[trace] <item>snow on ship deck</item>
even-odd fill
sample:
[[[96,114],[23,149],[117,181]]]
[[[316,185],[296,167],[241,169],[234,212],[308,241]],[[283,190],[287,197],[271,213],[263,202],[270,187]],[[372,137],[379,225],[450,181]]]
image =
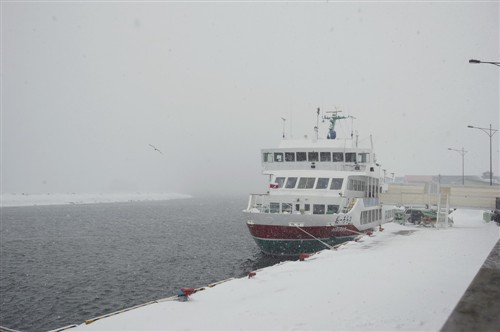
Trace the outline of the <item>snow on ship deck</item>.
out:
[[[187,302],[169,301],[152,304],[98,320],[88,325],[82,324],[70,330],[304,330],[439,330],[446,321],[499,238],[499,229],[493,222],[484,223],[481,211],[458,210],[453,213],[454,226],[446,229],[435,229],[386,224],[384,232],[377,232],[371,237],[364,236],[360,242],[349,242],[336,251],[324,251],[303,261],[288,262],[258,271],[252,279],[244,278],[232,280],[192,295]]]

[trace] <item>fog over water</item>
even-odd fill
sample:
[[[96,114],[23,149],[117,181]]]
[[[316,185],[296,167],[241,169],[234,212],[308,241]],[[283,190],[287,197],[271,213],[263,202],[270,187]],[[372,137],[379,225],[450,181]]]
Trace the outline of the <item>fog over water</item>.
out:
[[[1,3],[2,27],[1,176],[2,192],[81,192],[148,191],[195,193],[244,193],[265,191],[264,178],[260,173],[260,148],[277,146],[282,135],[282,117],[286,119],[286,137],[313,136],[317,106],[326,112],[336,108],[356,117],[353,125],[363,139],[372,133],[378,160],[384,168],[398,176],[409,174],[461,174],[461,156],[447,148],[466,149],[465,174],[478,175],[489,169],[489,137],[484,133],[467,125],[499,128],[499,68],[486,64],[468,64],[470,58],[499,62],[499,3],[381,2],[250,3],[246,2],[90,2],[15,2]],[[498,175],[500,133],[493,140],[493,170]],[[350,120],[339,127],[340,135],[350,133]],[[321,128],[320,135],[326,136],[326,126]]]

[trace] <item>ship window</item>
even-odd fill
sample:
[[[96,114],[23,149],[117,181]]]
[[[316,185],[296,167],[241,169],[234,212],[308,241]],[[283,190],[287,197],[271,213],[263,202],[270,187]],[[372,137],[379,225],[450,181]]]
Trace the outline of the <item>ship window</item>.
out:
[[[298,188],[301,189],[310,189],[314,187],[315,178],[301,178],[299,179]]]
[[[288,162],[294,162],[295,160],[295,153],[293,152],[285,152],[285,161]]]
[[[363,211],[361,214],[361,224],[367,224],[369,222],[368,219],[368,211]]]
[[[332,157],[333,162],[342,162],[344,161],[343,154],[342,152],[333,152],[332,155],[333,159]]]
[[[330,162],[331,160],[331,153],[329,152],[320,152],[320,161],[325,162]]]
[[[310,204],[305,204],[304,207],[304,211],[310,211]]]
[[[360,180],[354,180],[355,182],[355,190],[358,191],[362,191],[362,185]]]
[[[329,214],[333,214],[338,212],[339,206],[337,205],[327,205],[327,212],[325,213]]]
[[[342,178],[333,178],[330,187],[330,189],[335,190],[340,190],[342,188],[343,180]]]
[[[286,182],[285,188],[290,189],[291,189],[295,188],[297,181],[297,177],[289,177]]]
[[[285,177],[276,177],[275,182],[278,186],[277,188],[282,188],[284,184],[285,180]]]
[[[365,191],[366,189],[366,185],[365,180],[350,180],[350,186],[349,190],[360,191]]]
[[[318,154],[317,152],[309,152],[308,154],[308,158],[309,162],[314,162],[319,161]]]
[[[369,153],[358,153],[358,162],[361,163],[368,163],[370,158],[369,157]]]
[[[270,205],[270,213],[279,213],[280,207],[280,203],[271,202]]]
[[[264,162],[272,162],[273,160],[273,154],[268,152],[264,152],[266,153],[263,153],[263,158]]]
[[[274,161],[277,162],[283,162],[284,158],[283,160],[283,153],[274,153]]]
[[[328,188],[328,186],[329,178],[318,178],[317,184],[316,185],[316,189],[324,189]]]
[[[300,204],[295,204],[295,211],[300,211]]]
[[[297,161],[307,161],[307,156],[306,152],[297,152],[296,155]]]
[[[313,214],[325,214],[325,205],[319,204],[313,204]]]
[[[282,213],[290,213],[288,214],[292,213],[292,204],[290,203],[282,203]]]
[[[345,156],[345,161],[348,162],[356,162],[356,153],[346,153]]]

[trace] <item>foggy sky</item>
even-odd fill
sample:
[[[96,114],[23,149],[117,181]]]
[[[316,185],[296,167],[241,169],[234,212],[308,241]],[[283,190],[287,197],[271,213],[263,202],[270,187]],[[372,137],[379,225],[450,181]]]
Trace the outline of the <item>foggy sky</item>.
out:
[[[448,3],[343,3],[231,3],[209,2],[183,3],[99,3],[22,3],[2,3],[2,35],[1,168],[2,192],[87,192],[132,191],[247,193],[265,191],[265,177],[261,175],[260,149],[277,146],[282,135],[282,117],[287,119],[287,137],[299,138],[306,134],[312,136],[316,120],[316,108],[331,112],[336,107],[355,117],[354,125],[361,138],[372,134],[378,161],[384,168],[398,176],[409,174],[461,174],[461,156],[447,148],[466,149],[465,174],[478,175],[489,169],[489,138],[485,133],[465,126],[499,127],[499,68],[487,64],[471,65],[467,60],[499,61],[499,3]],[[498,174],[499,136],[494,135],[494,173]],[[350,131],[350,123],[345,121],[340,131]],[[153,150],[148,144],[156,146],[163,154]],[[319,135],[327,135],[325,126]]]

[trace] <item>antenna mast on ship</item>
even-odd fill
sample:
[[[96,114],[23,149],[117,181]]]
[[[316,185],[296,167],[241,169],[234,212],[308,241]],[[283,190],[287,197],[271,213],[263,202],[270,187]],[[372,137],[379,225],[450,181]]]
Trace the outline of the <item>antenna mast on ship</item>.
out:
[[[349,117],[339,115],[338,113],[343,112],[340,110],[335,109],[337,110],[333,111],[329,111],[325,113],[331,113],[331,115],[324,115],[323,117],[323,121],[325,120],[329,120],[330,122],[330,126],[329,131],[327,137],[327,139],[334,139],[336,138],[335,125],[337,120],[345,119]]]
[[[319,121],[320,107],[318,107],[317,110],[317,122],[315,127],[314,128],[316,136],[316,140],[318,140],[319,136]]]
[[[286,118],[281,117],[281,118],[283,122],[283,132],[282,136],[283,140],[284,140],[286,136],[285,135],[285,126]]]

